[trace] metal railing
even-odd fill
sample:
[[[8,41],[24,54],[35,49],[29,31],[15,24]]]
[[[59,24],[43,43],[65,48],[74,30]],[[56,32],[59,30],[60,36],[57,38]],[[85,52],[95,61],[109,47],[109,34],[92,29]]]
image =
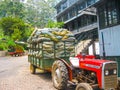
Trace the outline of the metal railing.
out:
[[[87,31],[92,30],[96,28],[98,28],[98,24],[97,23],[93,23],[93,24],[88,25],[80,28],[73,31],[72,32],[74,35],[80,33]]]

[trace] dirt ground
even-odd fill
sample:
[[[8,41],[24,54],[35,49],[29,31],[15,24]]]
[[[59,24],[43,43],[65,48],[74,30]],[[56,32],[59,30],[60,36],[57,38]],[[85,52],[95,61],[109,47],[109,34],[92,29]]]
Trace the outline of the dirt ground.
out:
[[[29,68],[29,64],[27,60],[27,56],[15,57],[8,56],[6,57],[0,57],[0,90],[56,90],[53,86],[51,78],[51,74],[49,73],[40,73],[39,71],[34,75],[30,73]],[[69,88],[66,90],[74,90],[74,88]]]

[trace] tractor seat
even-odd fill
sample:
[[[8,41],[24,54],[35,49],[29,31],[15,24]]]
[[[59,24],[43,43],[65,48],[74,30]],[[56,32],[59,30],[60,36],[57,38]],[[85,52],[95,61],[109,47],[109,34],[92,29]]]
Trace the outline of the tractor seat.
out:
[[[79,68],[79,58],[75,57],[70,57],[69,59],[71,64],[74,66],[72,67]]]

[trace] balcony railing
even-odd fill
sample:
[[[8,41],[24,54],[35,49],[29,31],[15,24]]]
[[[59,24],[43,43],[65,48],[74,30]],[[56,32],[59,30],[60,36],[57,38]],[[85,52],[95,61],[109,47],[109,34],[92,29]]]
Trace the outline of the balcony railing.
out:
[[[79,33],[92,30],[96,28],[98,28],[98,23],[94,23],[89,25],[88,25],[80,28],[73,31],[72,31],[74,35]]]
[[[71,4],[70,1],[67,0],[67,4],[68,3],[66,8],[64,9],[63,10],[61,6],[61,9],[57,14],[56,16],[58,16],[65,12],[66,11],[74,5],[78,3],[80,3],[84,2],[84,0],[73,0],[73,2]],[[89,5],[87,5],[87,1],[86,0],[85,2],[87,6],[86,5],[83,9],[87,8],[92,6],[102,0],[95,0],[95,2]],[[58,5],[62,3],[60,3],[55,6],[57,6]],[[62,1],[63,0],[59,1],[62,2]]]

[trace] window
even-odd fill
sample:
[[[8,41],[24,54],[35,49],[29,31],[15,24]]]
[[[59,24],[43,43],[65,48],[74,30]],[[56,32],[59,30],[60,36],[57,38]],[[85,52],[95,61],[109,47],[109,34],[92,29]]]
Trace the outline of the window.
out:
[[[120,3],[120,0],[118,0],[117,5],[118,9],[117,7],[118,15],[118,21],[120,24],[120,5],[119,7]]]
[[[65,13],[63,16],[63,21],[69,20],[68,19],[68,13]]]
[[[78,21],[76,20],[74,20],[74,27],[75,25],[74,29],[78,29]]]
[[[74,10],[75,13],[75,16],[78,15],[78,9],[76,5],[74,8],[75,12]]]
[[[71,5],[72,4],[74,0],[69,0],[69,5]]]
[[[108,23],[107,20],[107,15],[106,17],[107,13],[107,12],[104,6],[98,9],[100,10],[98,11],[99,13],[100,26],[101,27],[106,27]]]
[[[75,23],[71,22],[67,25],[69,25],[69,30],[72,31],[74,30],[74,24]]]
[[[69,11],[69,18],[71,18],[75,16],[76,15],[76,11],[75,7],[70,10]]]
[[[61,6],[57,7],[57,13],[61,12],[61,7],[59,7]]]
[[[94,4],[95,2],[95,0],[88,0],[87,3],[88,6]]]
[[[80,8],[79,9],[81,10],[85,8],[86,6],[85,2],[84,1],[81,5],[80,3]]]
[[[91,16],[91,22],[93,23],[97,22],[97,16]]]
[[[78,28],[82,27],[81,26],[81,20],[82,19],[78,18]]]
[[[119,20],[118,17],[119,19],[118,7],[117,6],[117,2],[116,1],[118,0],[108,0],[107,2],[103,4],[99,7],[98,6],[98,11],[99,19],[100,29],[112,26],[118,24]]]
[[[81,17],[81,27],[88,25],[87,24],[87,16],[85,15]]]
[[[111,2],[113,3],[108,3],[108,7],[107,5],[108,11],[108,24],[110,25],[118,23],[117,22],[117,10],[115,2]]]
[[[69,0],[69,5],[70,5],[74,4],[77,0]]]
[[[80,28],[94,23],[97,22],[97,16],[88,15],[84,15],[84,16],[79,17],[77,23],[78,21],[78,28]]]
[[[63,11],[66,7],[67,9],[67,1],[65,1],[61,6]]]
[[[62,20],[61,16],[57,18],[57,20],[58,22],[62,22]]]
[[[70,18],[72,18],[72,10],[70,10],[69,15]]]

